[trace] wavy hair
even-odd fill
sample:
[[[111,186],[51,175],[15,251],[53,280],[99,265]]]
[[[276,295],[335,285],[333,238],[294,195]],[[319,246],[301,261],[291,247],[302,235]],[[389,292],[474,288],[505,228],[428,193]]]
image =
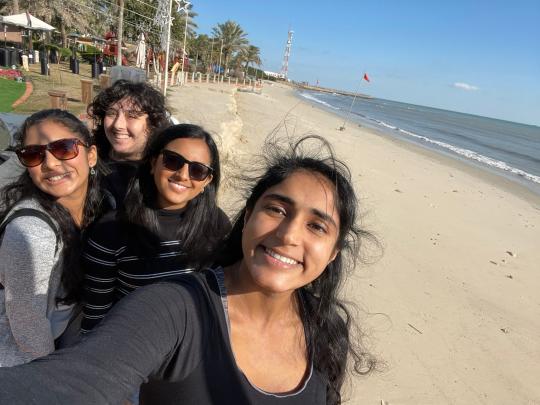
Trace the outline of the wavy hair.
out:
[[[205,191],[189,201],[183,215],[183,219],[177,230],[177,239],[182,241],[182,247],[189,262],[202,264],[209,258],[212,252],[222,240],[228,230],[224,227],[222,213],[217,204],[217,194],[221,178],[220,162],[218,149],[211,135],[198,125],[181,124],[171,126],[163,130],[150,140],[146,147],[143,159],[136,175],[130,184],[124,202],[124,208],[120,214],[120,218],[130,224],[132,229],[130,235],[133,243],[142,245],[144,251],[151,255],[155,253],[160,232],[156,214],[158,191],[151,170],[152,163],[169,143],[179,138],[199,139],[205,142],[209,150],[211,158],[210,166],[213,170],[211,182],[205,187]],[[204,239],[208,243],[201,243]]]
[[[218,257],[218,263],[224,266],[231,265],[243,259],[242,244],[242,233],[246,211],[252,210],[258,200],[266,190],[280,183],[296,171],[305,171],[324,176],[333,186],[335,195],[334,199],[340,220],[340,227],[336,246],[338,254],[317,279],[297,290],[301,318],[306,332],[306,342],[309,356],[313,361],[314,366],[327,380],[327,404],[341,404],[340,391],[346,375],[348,357],[352,360],[353,370],[359,374],[367,374],[375,368],[376,361],[362,345],[355,333],[359,331],[345,303],[337,296],[348,270],[354,269],[360,256],[360,247],[367,238],[375,242],[375,237],[358,226],[358,200],[352,185],[350,172],[346,165],[335,157],[330,144],[322,137],[311,135],[300,139],[284,150],[278,142],[267,141],[261,157],[266,167],[264,174],[249,178],[245,175],[241,177],[253,186],[249,188],[245,207],[237,214],[231,231],[225,241]],[[322,152],[314,153],[315,150],[327,152],[326,156],[321,156]],[[316,147],[307,147],[313,142],[317,143]]]
[[[170,125],[170,115],[167,110],[164,96],[160,92],[150,85],[146,83],[136,83],[125,80],[118,80],[110,87],[100,92],[87,107],[87,112],[94,122],[94,127],[93,134],[96,140],[99,156],[103,159],[107,159],[111,150],[111,146],[105,134],[104,121],[107,110],[115,103],[123,99],[129,99],[135,106],[148,115],[147,124],[149,131],[149,140],[159,130]]]
[[[79,230],[71,215],[66,208],[57,202],[56,198],[40,190],[33,182],[27,170],[14,182],[7,185],[0,191],[0,219],[4,219],[18,202],[24,199],[36,199],[42,207],[58,225],[61,239],[64,245],[62,253],[63,259],[63,265],[61,281],[66,294],[58,300],[65,303],[81,302],[82,294],[82,287],[83,275],[79,260],[81,252],[81,233],[101,214],[104,200],[101,192],[100,183],[103,170],[102,164],[99,160],[94,169],[97,174],[89,176],[88,187],[84,203],[82,224]],[[48,109],[34,113],[24,121],[19,131],[15,135],[15,149],[22,147],[29,129],[34,126],[47,121],[56,123],[64,127],[88,145],[93,145],[94,141],[87,127],[73,115],[67,111],[56,109]]]

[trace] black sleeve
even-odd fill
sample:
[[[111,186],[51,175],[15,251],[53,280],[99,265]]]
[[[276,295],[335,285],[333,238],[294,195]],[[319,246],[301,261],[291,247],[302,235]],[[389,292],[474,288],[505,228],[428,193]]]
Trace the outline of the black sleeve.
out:
[[[183,375],[190,370],[182,370],[200,361],[194,358],[201,350],[193,350],[194,335],[200,334],[198,327],[195,294],[187,287],[173,283],[159,283],[136,290],[114,307],[104,321],[77,346],[59,351],[28,364],[10,368],[0,368],[0,404],[104,404],[119,405],[152,374],[174,363],[176,377]]]

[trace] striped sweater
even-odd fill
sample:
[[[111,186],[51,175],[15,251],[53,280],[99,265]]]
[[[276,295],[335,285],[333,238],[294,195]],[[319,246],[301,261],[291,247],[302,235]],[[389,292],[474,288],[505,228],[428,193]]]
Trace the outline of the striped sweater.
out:
[[[83,263],[85,271],[85,302],[81,327],[83,333],[88,332],[96,326],[116,302],[139,287],[177,276],[195,270],[187,263],[185,253],[182,249],[182,244],[180,240],[175,239],[177,227],[182,219],[182,211],[158,210],[158,220],[160,232],[156,237],[159,242],[159,249],[151,255],[141,250],[140,246],[135,247],[129,240],[129,229],[124,223],[116,219],[117,214],[113,211],[104,216],[92,229],[84,247],[83,258]],[[224,213],[223,220],[228,221]]]

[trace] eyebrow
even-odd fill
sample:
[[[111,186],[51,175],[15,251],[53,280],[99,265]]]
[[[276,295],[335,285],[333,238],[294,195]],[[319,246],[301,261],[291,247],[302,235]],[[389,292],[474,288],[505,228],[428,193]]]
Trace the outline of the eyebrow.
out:
[[[296,205],[295,201],[291,198],[287,196],[281,194],[273,193],[272,194],[268,194],[263,197],[265,199],[273,199],[278,200],[289,205]],[[311,208],[311,212],[318,217],[323,220],[333,225],[337,230],[337,224],[331,216],[324,212],[315,208]]]

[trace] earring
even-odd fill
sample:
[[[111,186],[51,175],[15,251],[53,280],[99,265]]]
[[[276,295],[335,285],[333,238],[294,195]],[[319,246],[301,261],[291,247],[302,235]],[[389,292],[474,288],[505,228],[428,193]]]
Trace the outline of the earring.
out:
[[[96,172],[93,166],[92,168],[91,166],[90,171],[90,175],[96,175]]]

